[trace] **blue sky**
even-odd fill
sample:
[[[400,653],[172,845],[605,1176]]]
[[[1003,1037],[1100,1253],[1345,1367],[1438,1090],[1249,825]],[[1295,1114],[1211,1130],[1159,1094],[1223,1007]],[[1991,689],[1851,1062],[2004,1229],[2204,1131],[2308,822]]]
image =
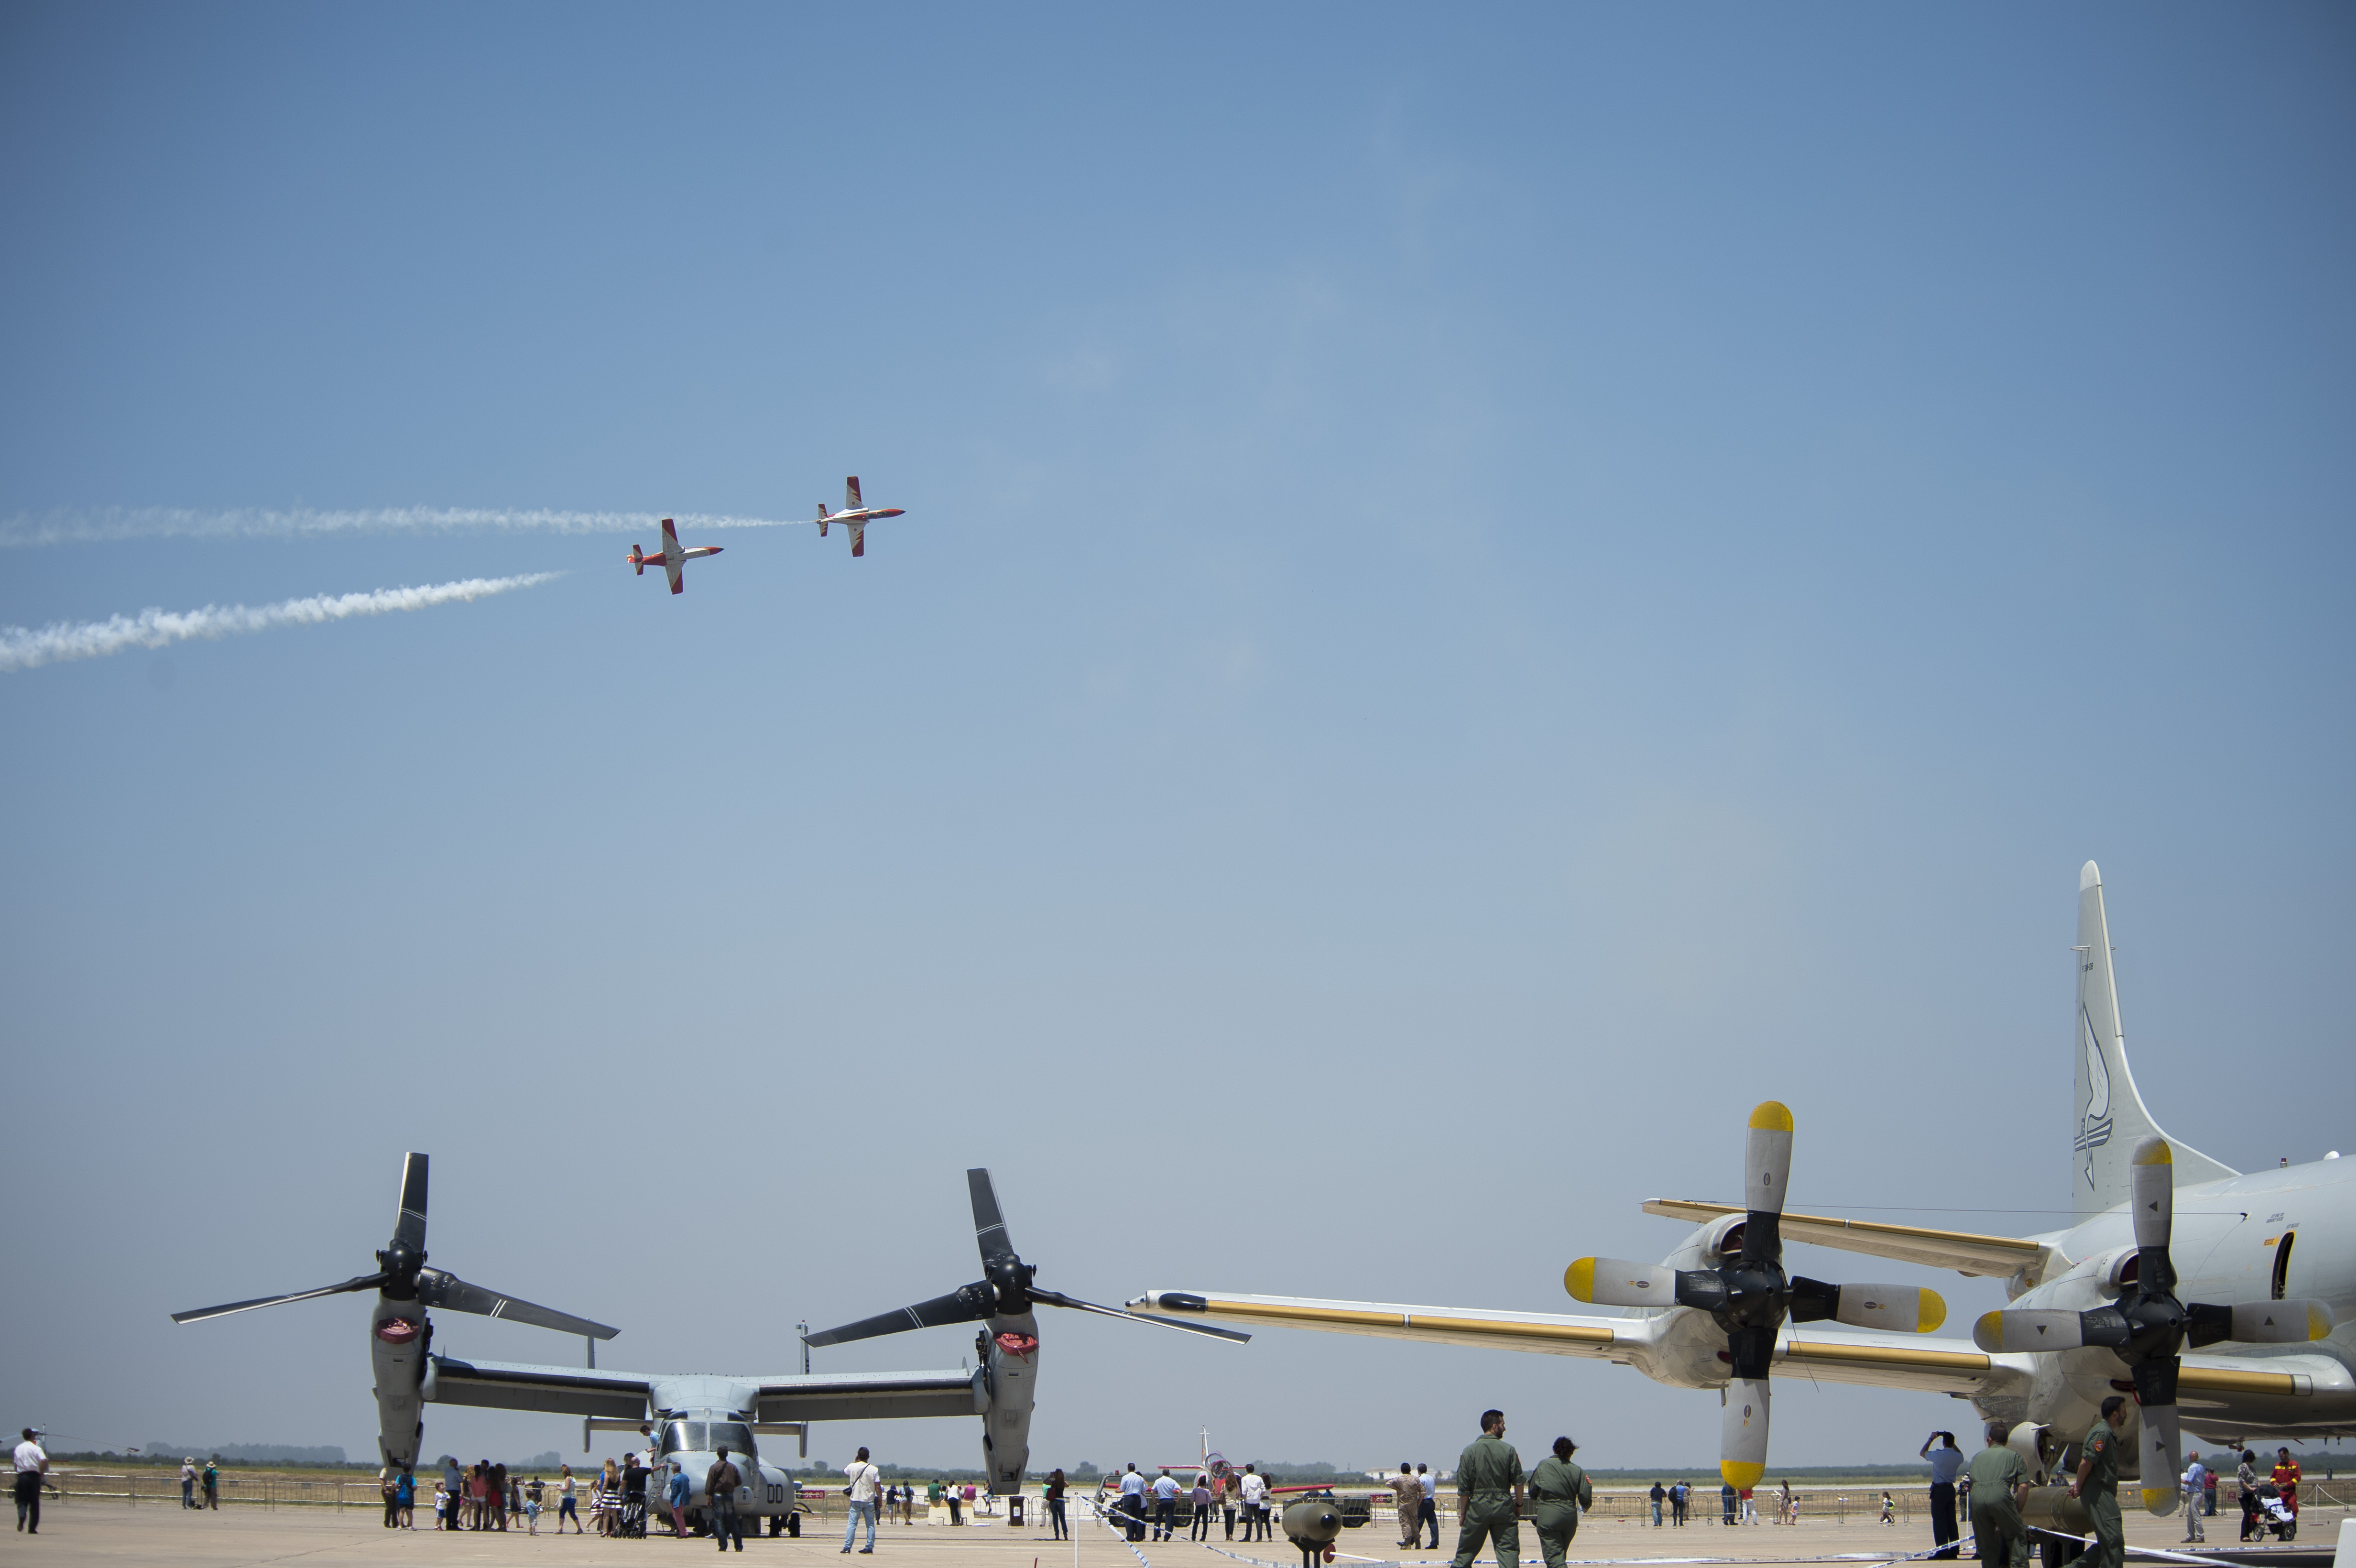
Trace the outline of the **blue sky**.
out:
[[[856,471],[888,521],[859,561],[805,526],[728,532],[678,600],[619,565],[632,536],[509,530],[0,545],[0,624],[24,625],[551,570],[566,577],[498,599],[0,675],[0,999],[18,1183],[0,1247],[38,1290],[13,1308],[0,1404],[97,1441],[373,1443],[359,1306],[328,1302],[175,1331],[168,1310],[359,1273],[387,1234],[402,1150],[434,1155],[434,1261],[500,1288],[622,1325],[610,1364],[755,1370],[792,1365],[791,1323],[857,1317],[971,1278],[960,1171],[991,1164],[1042,1284],[1103,1300],[1173,1285],[1563,1310],[1562,1264],[1583,1253],[1658,1257],[1681,1233],[1637,1203],[1728,1189],[1749,1105],[1772,1094],[1799,1118],[1795,1204],[2038,1211],[2062,1206],[2076,869],[2103,862],[2138,1077],[2169,1129],[2244,1169],[2348,1144],[2351,239],[2356,23],[2330,7],[1045,10],[20,6],[0,17],[0,523],[139,508],[573,508],[806,519]],[[1046,1465],[1185,1455],[1204,1424],[1226,1453],[1371,1464],[1452,1454],[1489,1403],[1612,1464],[1710,1464],[1715,1403],[1606,1368],[1269,1332],[1241,1352],[1093,1319],[1051,1324],[1034,1456]],[[1776,1456],[1796,1463],[1909,1456],[1950,1402],[1797,1387],[1777,1403]],[[972,1464],[970,1422],[820,1431],[815,1452]],[[434,1410],[428,1447],[528,1453],[568,1443],[561,1420]],[[820,1354],[821,1367],[947,1366],[968,1346],[950,1329]],[[477,1356],[569,1358],[566,1340],[455,1318],[442,1339]],[[1833,1278],[1909,1270],[1794,1253]],[[1946,1276],[1959,1323],[1997,1293]]]

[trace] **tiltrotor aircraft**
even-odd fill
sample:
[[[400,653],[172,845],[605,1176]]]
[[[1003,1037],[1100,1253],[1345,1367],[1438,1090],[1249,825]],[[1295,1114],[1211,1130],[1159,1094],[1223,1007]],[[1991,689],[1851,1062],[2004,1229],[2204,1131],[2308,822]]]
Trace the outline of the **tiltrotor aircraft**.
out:
[[[653,1426],[661,1459],[678,1458],[697,1489],[690,1508],[700,1522],[707,1503],[701,1488],[718,1447],[726,1446],[746,1477],[736,1505],[747,1519],[767,1518],[771,1533],[798,1532],[795,1478],[782,1468],[759,1463],[756,1436],[784,1435],[804,1439],[810,1421],[980,1415],[987,1430],[992,1415],[988,1372],[960,1370],[828,1375],[646,1373],[596,1369],[594,1344],[618,1332],[611,1327],[503,1296],[426,1265],[427,1155],[406,1155],[394,1235],[373,1273],[323,1288],[173,1314],[179,1324],[339,1293],[377,1292],[369,1329],[383,1464],[414,1467],[423,1443],[423,1407],[431,1403],[555,1413],[584,1418],[584,1449],[591,1430],[626,1431]],[[504,1318],[586,1337],[591,1341],[588,1368],[470,1360],[434,1352],[429,1307]],[[1032,1397],[1026,1381],[1020,1394],[1021,1423],[1027,1431]]]
[[[1024,1264],[1012,1248],[989,1172],[977,1167],[967,1171],[976,1239],[985,1277],[945,1296],[804,1337],[807,1345],[821,1347],[928,1327],[981,1323],[975,1345],[980,1364],[974,1379],[976,1407],[985,1416],[985,1465],[991,1494],[1011,1496],[1020,1491],[1028,1459],[1028,1435],[1033,1405],[1039,1344],[1034,1306],[1052,1306],[1186,1330],[1237,1342],[1248,1341],[1249,1334],[1209,1325],[1144,1316],[1082,1300],[1034,1285],[1037,1266]]]
[[[1630,1309],[1622,1317],[1587,1317],[1191,1291],[1151,1291],[1128,1304],[1139,1312],[1611,1360],[1671,1385],[1720,1392],[1722,1476],[1738,1488],[1756,1484],[1766,1460],[1771,1371],[1966,1398],[1987,1419],[2012,1421],[2035,1469],[2071,1471],[2104,1398],[2126,1392],[2146,1509],[2166,1514],[2176,1507],[2179,1426],[2217,1444],[2356,1435],[2356,1160],[2326,1159],[2244,1175],[2160,1134],[2136,1088],[2126,1061],[2098,868],[2087,862],[2080,881],[2072,1226],[2018,1239],[1784,1212],[1794,1120],[1773,1101],[1751,1115],[1741,1204],[1654,1200],[1644,1211],[1699,1225],[1659,1266],[1587,1257],[1569,1265],[1565,1288],[1577,1299]],[[2012,1306],[1982,1317],[1970,1341],[1915,1339],[1940,1326],[1945,1307],[1934,1293],[1910,1287],[1836,1285],[1785,1275],[1782,1253],[1787,1239],[2005,1280]]]

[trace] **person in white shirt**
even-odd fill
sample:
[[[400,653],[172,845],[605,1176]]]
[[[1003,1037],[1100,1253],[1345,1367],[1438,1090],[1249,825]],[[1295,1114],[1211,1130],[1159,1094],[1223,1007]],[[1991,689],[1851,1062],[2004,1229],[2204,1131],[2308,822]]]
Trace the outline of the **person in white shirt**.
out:
[[[40,1516],[40,1493],[48,1466],[48,1456],[37,1441],[35,1428],[22,1428],[22,1439],[14,1450],[14,1487],[17,1513],[17,1530],[22,1532],[37,1534]]]
[[[1244,1508],[1247,1542],[1254,1540],[1256,1531],[1264,1537],[1268,1528],[1266,1503],[1267,1483],[1251,1466],[1247,1466],[1240,1483],[1239,1495]]]
[[[863,1554],[872,1553],[874,1547],[877,1499],[881,1483],[880,1469],[870,1462],[869,1450],[862,1445],[851,1463],[845,1466],[843,1471],[849,1483],[849,1514],[842,1553],[851,1553],[861,1520],[866,1522],[866,1545],[859,1550]]]
[[[1164,1468],[1151,1486],[1154,1500],[1154,1541],[1169,1540],[1173,1534],[1177,1497],[1182,1489],[1180,1483]]]

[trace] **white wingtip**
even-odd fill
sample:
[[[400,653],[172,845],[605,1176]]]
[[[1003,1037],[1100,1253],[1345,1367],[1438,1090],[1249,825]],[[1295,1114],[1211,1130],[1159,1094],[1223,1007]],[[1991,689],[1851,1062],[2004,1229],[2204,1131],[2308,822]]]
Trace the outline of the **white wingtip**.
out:
[[[2100,886],[2101,880],[2097,863],[2090,859],[2082,867],[2080,888],[2082,893],[2089,889]]]

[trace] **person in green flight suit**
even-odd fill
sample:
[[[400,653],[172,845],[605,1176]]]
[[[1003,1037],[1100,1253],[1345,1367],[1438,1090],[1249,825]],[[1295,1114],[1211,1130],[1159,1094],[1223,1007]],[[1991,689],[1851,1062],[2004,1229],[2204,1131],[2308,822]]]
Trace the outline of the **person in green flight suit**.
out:
[[[2006,1422],[1990,1422],[1986,1428],[1987,1445],[1967,1465],[1972,1524],[1980,1561],[2002,1568],[2029,1568],[2029,1546],[2021,1510],[2030,1482],[2026,1464],[2019,1455],[2005,1445],[2011,1430]]]
[[[1532,1517],[1547,1568],[1564,1568],[1568,1546],[1577,1532],[1580,1509],[1593,1508],[1592,1485],[1581,1467],[1571,1461],[1577,1446],[1567,1435],[1554,1440],[1552,1456],[1540,1461],[1532,1475],[1529,1485]]]
[[[2083,1444],[2083,1456],[2070,1485],[2071,1494],[2084,1502],[2094,1525],[2095,1543],[2080,1561],[2079,1568],[2124,1568],[2124,1541],[2123,1524],[2116,1499],[2118,1456],[2126,1418],[2125,1397],[2115,1394],[2105,1399],[2100,1408],[2103,1420],[2091,1430]]]
[[[1505,1423],[1504,1413],[1492,1408],[1482,1415],[1482,1434],[1461,1454],[1456,1476],[1460,1509],[1460,1540],[1451,1568],[1470,1568],[1481,1551],[1485,1537],[1494,1549],[1500,1568],[1519,1568],[1518,1520],[1526,1483],[1517,1451],[1504,1440]]]

